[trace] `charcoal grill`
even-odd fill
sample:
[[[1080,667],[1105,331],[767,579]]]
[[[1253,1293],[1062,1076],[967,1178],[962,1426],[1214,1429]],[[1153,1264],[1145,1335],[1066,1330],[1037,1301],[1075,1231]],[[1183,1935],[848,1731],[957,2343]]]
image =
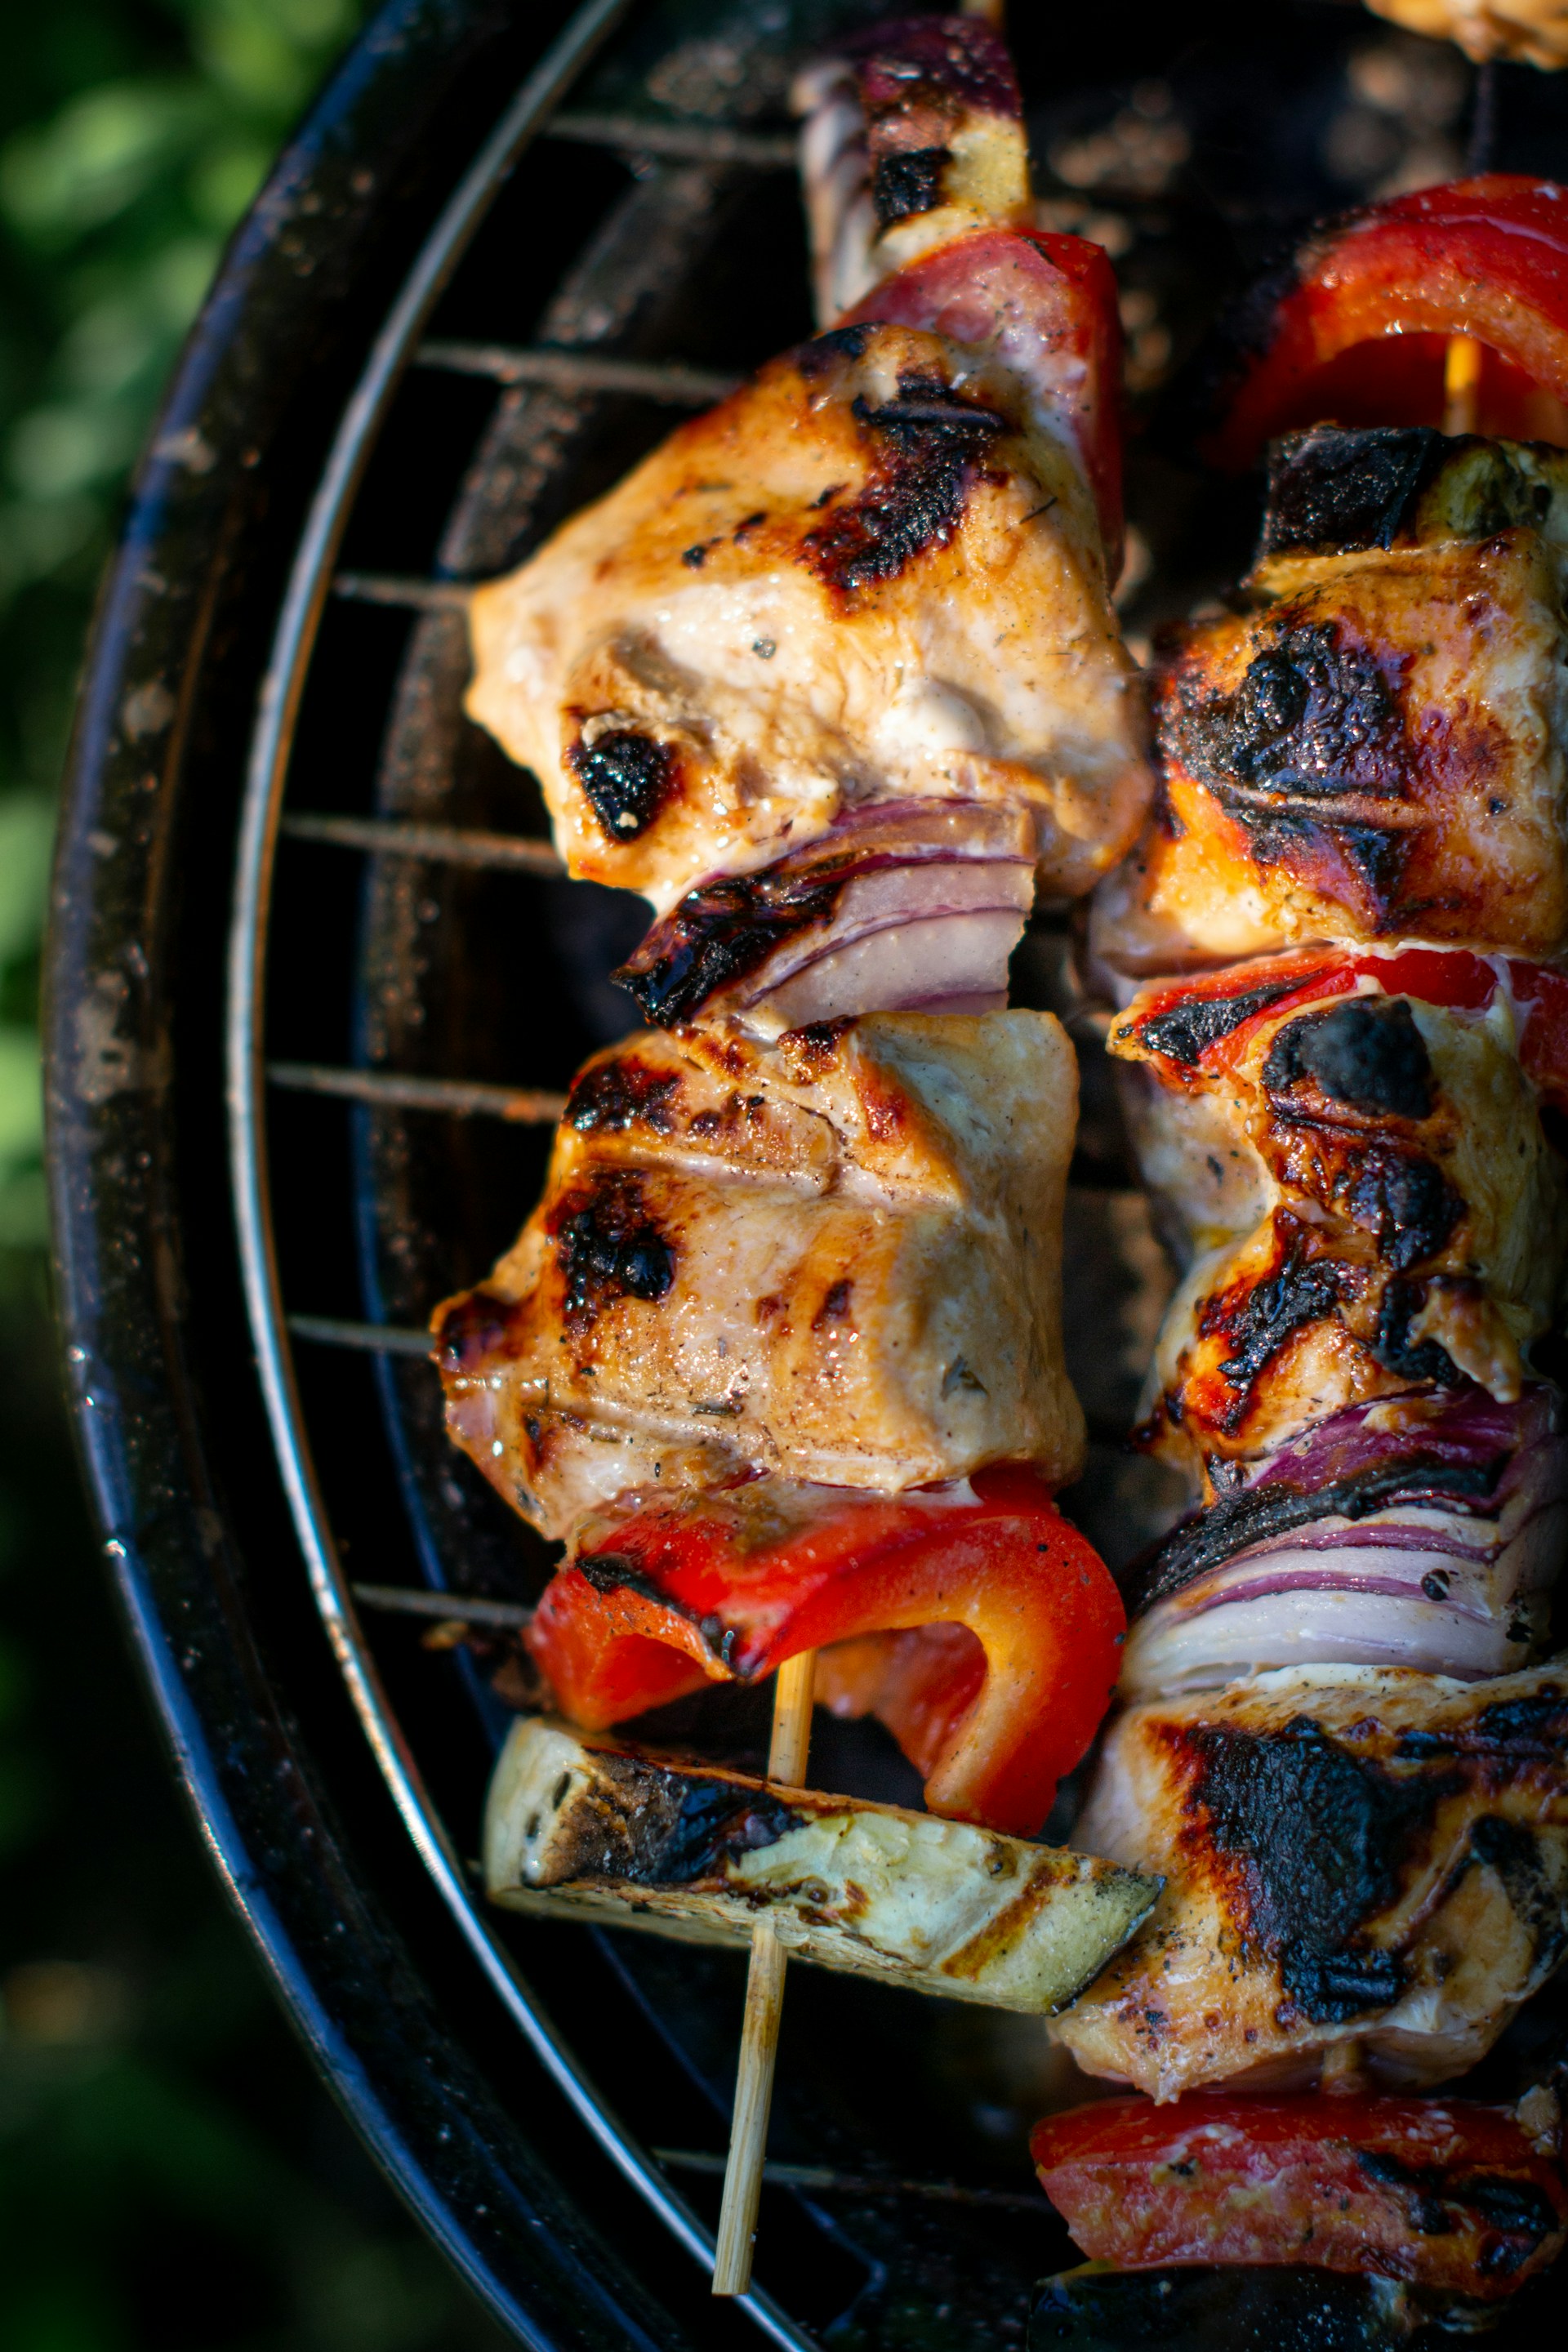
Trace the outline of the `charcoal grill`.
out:
[[[847,2349],[1022,2342],[1030,2281],[1072,2256],[1021,2162],[1021,2130],[1050,2090],[1050,2061],[1033,2028],[797,1969],[792,1979],[756,2289],[731,2308],[705,2289],[744,1965],[737,1957],[488,1915],[471,1864],[485,1775],[507,1712],[482,1655],[432,1656],[411,1617],[362,1605],[365,1588],[419,1590],[504,1614],[541,1588],[548,1556],[445,1444],[423,1325],[435,1300],[481,1274],[532,1203],[561,1093],[583,1054],[629,1024],[606,973],[639,933],[638,903],[561,877],[537,791],[463,719],[463,583],[503,569],[690,411],[810,326],[784,95],[791,60],[827,35],[885,11],[873,0],[392,0],[352,52],[241,229],[190,344],[142,467],[93,639],[61,836],[49,969],[49,1101],[60,1290],[71,1388],[89,1479],[128,1620],[211,1852],[316,2060],[414,2210],[519,2341],[547,2347],[830,2343]],[[1066,25],[1016,6],[1013,36],[1063,222],[1111,240],[1125,271],[1136,384],[1152,393],[1224,289],[1299,217],[1363,192],[1332,160],[1364,105],[1346,61],[1373,50],[1439,94],[1381,116],[1384,173],[1420,142],[1464,131],[1447,56],[1328,4],[1169,13],[1141,0]],[[1115,1455],[1163,1286],[1088,1028],[1085,1116],[1071,1213],[1075,1367],[1099,1441],[1075,1507],[1110,1554],[1130,1550],[1163,1504]],[[1132,515],[1159,563],[1127,614],[1137,631],[1243,560],[1254,509],[1145,454],[1132,464]],[[1555,86],[1510,73],[1500,90],[1502,164],[1563,168]],[[826,1727],[814,1777],[905,1801],[912,1783],[879,1733]],[[1046,913],[1019,951],[1016,992],[1070,1011],[1065,920]],[[742,1756],[763,1737],[754,1704],[718,1696],[695,1733]]]

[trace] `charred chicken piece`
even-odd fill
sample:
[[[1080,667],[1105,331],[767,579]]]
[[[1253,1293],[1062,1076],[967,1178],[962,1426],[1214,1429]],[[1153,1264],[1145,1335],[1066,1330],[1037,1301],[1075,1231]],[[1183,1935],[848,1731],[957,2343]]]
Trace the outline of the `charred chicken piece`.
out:
[[[806,200],[819,324],[830,326],[864,297],[878,280],[936,247],[991,223],[1027,219],[1031,194],[1021,95],[1010,56],[1002,37],[976,16],[915,17],[876,25],[803,70],[793,91],[795,110],[804,118],[800,168]]]
[[[791,1956],[956,2000],[1048,2015],[1071,2000],[1149,1913],[1159,1883],[1083,1855],[900,1809],[773,1784],[719,1768],[694,1766],[537,1717],[514,1726],[490,1786],[485,1832],[485,1879],[490,1898],[511,1908],[743,1945],[759,1916],[771,1917]]]
[[[1266,1674],[1217,1693],[1133,1706],[1112,1726],[1078,1834],[1092,1851],[1167,1877],[1167,1890],[1145,1930],[1053,2031],[1088,2072],[1126,2081],[1159,2100],[1224,2081],[1268,2090],[1312,2083],[1335,2047],[1353,2042],[1375,2075],[1394,2083],[1431,2084],[1472,2066],[1561,1958],[1568,1936],[1568,1678],[1549,1667],[1468,1687],[1448,1679],[1341,1666]]]
[[[1325,426],[1273,445],[1268,521],[1243,607],[1190,624],[1163,664],[1154,696],[1163,797],[1132,858],[1101,888],[1095,913],[1096,950],[1104,964],[1132,975],[1239,957],[1296,940],[1412,937],[1550,958],[1568,945],[1568,686],[1563,614],[1564,554],[1568,541],[1568,453],[1542,446],[1445,438],[1424,431],[1341,432]]]
[[[844,812],[909,800],[984,803],[1027,814],[1045,886],[1079,893],[1116,860],[1138,829],[1148,792],[1137,684],[1107,599],[1099,520],[1075,450],[1037,425],[1018,378],[942,335],[874,323],[840,330],[778,361],[710,415],[683,427],[609,496],[569,522],[518,572],[475,593],[470,612],[476,666],[468,709],[542,783],[572,873],[642,891],[665,914],[699,884],[753,872],[828,833]]]
[[[897,1014],[791,1034],[768,1049],[718,1032],[634,1038],[589,1062],[573,1091],[541,1205],[485,1284],[438,1308],[433,1325],[452,1436],[522,1515],[553,1537],[626,1490],[712,1486],[752,1472],[889,1493],[1010,1459],[1034,1463],[1057,1485],[1075,1475],[1083,1445],[1083,1418],[1060,1364],[1059,1305],[1061,1209],[1075,1118],[1076,1071],[1070,1045],[1050,1016],[1008,1012],[973,1020]]]
[[[1505,999],[1480,1012],[1384,992],[1369,971],[1352,982],[1357,993],[1302,1007],[1289,966],[1280,978],[1220,989],[1152,985],[1112,1025],[1111,1052],[1143,1063],[1156,1081],[1141,1111],[1143,1129],[1159,1130],[1166,1097],[1185,1105],[1152,1160],[1194,1244],[1202,1246],[1169,1312],[1156,1354],[1154,1410],[1143,1428],[1150,1446],[1216,1483],[1215,1467],[1258,1459],[1336,1412],[1415,1389],[1479,1387],[1504,1404],[1521,1395],[1524,1349],[1550,1326],[1568,1259],[1568,1180],[1542,1131],[1535,1088],[1520,1067],[1512,1009]],[[1221,1220],[1233,1214],[1245,1229],[1226,1234]]]

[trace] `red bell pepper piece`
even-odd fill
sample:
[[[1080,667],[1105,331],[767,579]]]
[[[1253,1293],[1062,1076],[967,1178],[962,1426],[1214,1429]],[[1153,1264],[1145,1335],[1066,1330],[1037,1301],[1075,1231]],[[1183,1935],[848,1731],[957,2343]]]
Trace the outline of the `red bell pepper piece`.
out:
[[[1185,981],[1153,983],[1140,992],[1112,1032],[1119,1041],[1139,1040],[1161,1064],[1168,1083],[1191,1083],[1235,1066],[1260,1023],[1351,992],[1360,977],[1372,977],[1387,994],[1405,994],[1447,1009],[1485,1012],[1505,981],[1515,1004],[1521,1065],[1548,1104],[1568,1111],[1568,972],[1520,960],[1479,956],[1468,950],[1412,948],[1387,954],[1337,950],[1262,958]],[[1184,1005],[1246,1001],[1256,992],[1259,1001],[1231,1026],[1215,1023],[1212,1036],[1189,1059],[1161,1048],[1161,1020]]]
[[[1010,1465],[978,1474],[969,1485],[886,1498],[841,1489],[788,1487],[766,1481],[689,1496],[656,1498],[593,1528],[586,1542],[552,1580],[525,1638],[568,1717],[588,1728],[605,1727],[718,1680],[757,1681],[797,1654],[872,1633],[937,1625],[967,1626],[983,1649],[986,1672],[977,1693],[973,1676],[925,1681],[929,1809],[1016,1834],[1033,1835],[1049,1810],[1058,1779],[1083,1755],[1107,1707],[1118,1674],[1125,1618],[1120,1596],[1099,1555],[1058,1513],[1035,1471]]]
[[[1352,213],[1309,234],[1284,271],[1254,290],[1235,316],[1232,332],[1237,356],[1219,387],[1214,428],[1197,445],[1203,458],[1227,470],[1248,467],[1269,437],[1328,418],[1342,424],[1442,424],[1446,342],[1456,333],[1470,334],[1485,347],[1477,425],[1486,432],[1563,442],[1568,394],[1568,193],[1534,176],[1492,173],[1421,190]]]
[[[1115,273],[1103,248],[1082,237],[1033,229],[987,228],[943,246],[880,282],[840,323],[885,322],[918,328],[990,351],[1026,382],[1037,403],[1076,449],[1097,503],[1110,582],[1114,584],[1121,565],[1123,529],[1121,475],[1121,337]]]
[[[1268,2099],[1195,2094],[1162,2107],[1144,2098],[1115,2098],[1052,2116],[1036,2127],[1030,2145],[1044,2189],[1085,2254],[1129,2269],[1192,2263],[1304,2264],[1373,2274],[1479,2298],[1496,2300],[1552,2263],[1562,2247],[1568,2213],[1568,2177],[1557,2154],[1542,2154],[1509,2109],[1439,2098],[1319,2095]]]

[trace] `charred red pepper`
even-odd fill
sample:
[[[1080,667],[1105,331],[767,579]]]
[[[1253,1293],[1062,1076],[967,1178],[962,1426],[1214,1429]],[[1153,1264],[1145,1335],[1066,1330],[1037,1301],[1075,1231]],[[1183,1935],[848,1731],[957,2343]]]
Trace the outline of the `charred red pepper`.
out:
[[[1120,1595],[1098,1554],[1058,1512],[1037,1473],[1016,1465],[980,1473],[968,1486],[889,1497],[763,1482],[654,1501],[597,1524],[547,1590],[526,1638],[566,1715],[587,1728],[606,1727],[717,1680],[758,1681],[799,1652],[916,1627],[966,1627],[984,1654],[984,1673],[919,1677],[922,1729],[918,1738],[931,1811],[1020,1835],[1038,1831],[1060,1776],[1081,1757],[1105,1711],[1117,1676],[1125,1620]]]
[[[1500,2298],[1552,2262],[1563,2244],[1568,2184],[1559,2155],[1541,2153],[1508,2108],[1436,2098],[1321,2095],[1274,2099],[1197,2095],[1162,2107],[1144,2098],[1116,2098],[1053,2116],[1037,2126],[1030,2146],[1043,2186],[1084,2253],[1130,2270],[1184,2263],[1302,2264],[1363,2273],[1483,2299]]]
[[[935,250],[880,282],[840,324],[879,321],[920,328],[968,345],[994,348],[998,358],[1023,379],[1042,407],[1052,413],[1079,451],[1097,507],[1111,583],[1121,569],[1123,530],[1121,472],[1121,338],[1115,272],[1103,248],[1082,237],[1033,229],[983,229]]]
[[[1220,333],[1232,348],[1212,395],[1212,427],[1197,446],[1206,461],[1234,470],[1251,465],[1268,438],[1292,428],[1331,418],[1342,425],[1441,425],[1447,339],[1470,334],[1484,347],[1477,422],[1479,431],[1563,442],[1568,391],[1568,193],[1533,176],[1493,173],[1420,190],[1349,215],[1310,234],[1285,268],[1253,290]]]
[[[1521,1065],[1549,1105],[1568,1111],[1568,975],[1552,967],[1463,950],[1412,948],[1387,954],[1331,950],[1262,958],[1185,981],[1153,982],[1140,992],[1112,1032],[1118,1046],[1140,1048],[1160,1065],[1168,1083],[1191,1083],[1234,1066],[1260,1024],[1307,1005],[1351,993],[1363,977],[1373,979],[1385,993],[1407,995],[1446,1009],[1485,1012],[1503,987],[1513,1000]]]

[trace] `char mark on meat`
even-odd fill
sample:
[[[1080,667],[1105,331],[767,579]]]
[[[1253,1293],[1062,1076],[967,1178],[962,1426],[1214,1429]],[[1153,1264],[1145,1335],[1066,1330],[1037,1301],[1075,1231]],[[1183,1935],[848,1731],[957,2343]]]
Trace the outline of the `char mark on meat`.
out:
[[[871,179],[872,200],[879,226],[885,229],[900,219],[935,209],[942,200],[943,173],[953,159],[950,148],[938,145],[888,154],[878,163]]]
[[[1321,427],[1289,436],[1271,446],[1268,468],[1268,490],[1259,561],[1286,554],[1391,548],[1407,521],[1427,475],[1451,445],[1433,428],[1381,427],[1354,432]]]
[[[647,1067],[632,1056],[624,1055],[584,1070],[574,1084],[568,1100],[564,1122],[584,1134],[623,1133],[638,1127],[664,1136],[671,1132],[681,1082],[678,1075]]]
[[[1328,1517],[1359,1520],[1398,1504],[1415,1508],[1484,1501],[1493,1494],[1510,1456],[1505,1452],[1488,1464],[1452,1463],[1417,1452],[1400,1461],[1369,1467],[1315,1489],[1306,1489],[1283,1479],[1269,1479],[1220,1498],[1186,1519],[1134,1560],[1121,1579],[1131,1615],[1139,1615],[1174,1594],[1239,1551]]]
[[[1426,1305],[1426,1287],[1421,1282],[1400,1277],[1389,1283],[1380,1307],[1378,1326],[1372,1351],[1376,1361],[1399,1378],[1445,1388],[1462,1387],[1466,1377],[1456,1366],[1446,1349],[1436,1339],[1412,1339],[1410,1327]]]
[[[1206,783],[1316,802],[1342,795],[1398,797],[1402,782],[1395,753],[1400,732],[1400,709],[1383,670],[1372,655],[1341,644],[1335,623],[1283,628],[1276,643],[1255,655],[1236,694],[1204,696],[1188,684],[1170,721],[1173,750],[1191,775]]]
[[[1401,1275],[1439,1255],[1465,1214],[1465,1202],[1433,1162],[1422,1157],[1375,1148],[1352,1155],[1334,1190],[1334,1203],[1357,1225],[1374,1235],[1380,1261]]]
[[[1250,1938],[1279,1962],[1288,1999],[1314,2023],[1339,2023],[1394,2003],[1404,1985],[1399,1956],[1368,1943],[1366,1926],[1395,1903],[1404,1870],[1429,1832],[1437,1805],[1463,1786],[1457,1770],[1416,1765],[1394,1773],[1351,1756],[1311,1718],[1302,1715],[1280,1731],[1254,1734],[1224,1725],[1194,1727],[1185,1737],[1192,1774],[1185,1811],[1206,1819],[1206,1837],[1235,1872],[1235,1902]]]
[[[1436,1086],[1426,1046],[1405,998],[1357,999],[1325,1011],[1307,1013],[1278,1031],[1263,1069],[1264,1085],[1273,1093],[1285,1093],[1311,1080],[1329,1100],[1368,1116],[1420,1120],[1431,1116]]]
[[[1302,985],[1302,975],[1299,972],[1289,978],[1225,995],[1195,995],[1136,1024],[1129,1024],[1118,1030],[1119,1040],[1139,1039],[1151,1051],[1187,1067],[1194,1066],[1207,1051],[1244,1024]]]
[[[602,832],[611,841],[633,841],[651,825],[679,785],[679,756],[672,746],[631,728],[600,732],[590,745],[581,734],[565,757],[580,782]]]
[[[443,1314],[435,1335],[435,1350],[442,1371],[453,1375],[470,1374],[505,1352],[517,1311],[513,1303],[479,1286],[452,1299]]]
[[[992,445],[1008,427],[996,412],[963,402],[939,376],[901,375],[896,397],[876,408],[858,396],[853,413],[873,436],[877,455],[869,478],[858,493],[826,510],[823,523],[804,536],[804,558],[827,585],[844,596],[892,579],[929,550],[948,544],[959,527],[969,491]]]
[[[546,1227],[555,1239],[564,1291],[564,1323],[575,1337],[587,1330],[605,1307],[623,1297],[655,1303],[666,1297],[675,1280],[677,1252],[648,1213],[644,1181],[636,1172],[592,1171],[556,1202]]]
[[[1197,1326],[1201,1336],[1223,1335],[1232,1350],[1220,1366],[1220,1372],[1235,1394],[1220,1423],[1225,1428],[1237,1427],[1246,1414],[1252,1389],[1263,1370],[1295,1332],[1332,1314],[1341,1297],[1341,1270],[1330,1260],[1308,1260],[1300,1239],[1293,1240],[1277,1271],[1260,1282],[1235,1286],[1205,1304]]]

